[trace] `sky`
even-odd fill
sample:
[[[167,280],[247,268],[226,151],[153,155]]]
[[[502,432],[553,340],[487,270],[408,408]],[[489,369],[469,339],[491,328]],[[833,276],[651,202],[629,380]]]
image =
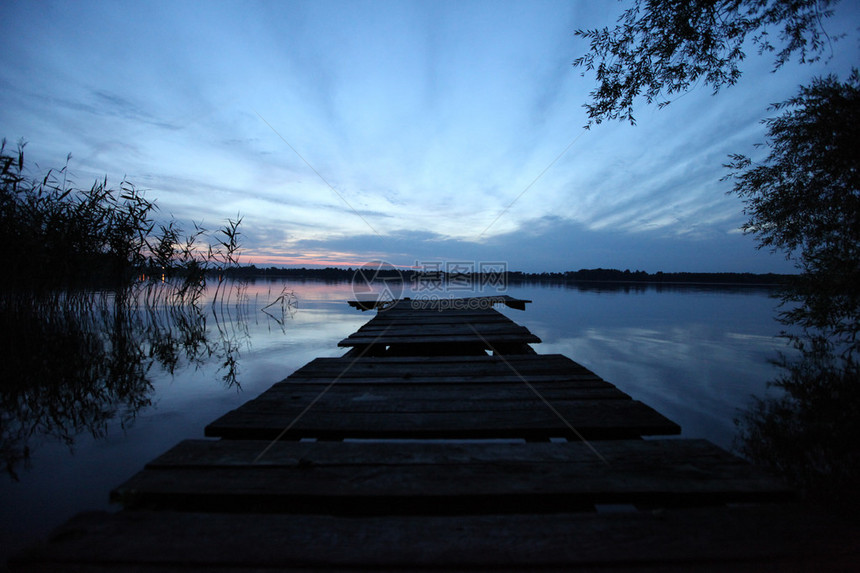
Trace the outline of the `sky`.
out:
[[[125,177],[159,205],[159,217],[175,216],[187,230],[195,221],[212,230],[241,215],[242,263],[263,266],[358,266],[376,259],[407,268],[442,262],[504,262],[510,270],[541,272],[603,267],[658,272],[793,272],[793,264],[782,255],[757,250],[754,237],[742,235],[743,205],[722,179],[729,153],[759,154],[769,104],[787,99],[814,75],[846,72],[860,60],[860,7],[848,0],[824,26],[832,37],[845,32],[825,64],[790,64],[772,74],[772,60],[749,49],[740,82],[714,96],[709,88],[696,88],[661,110],[640,104],[636,124],[604,123],[587,131],[584,105],[596,81],[571,65],[589,46],[573,30],[613,25],[626,3],[586,1],[123,2],[5,0],[0,6],[0,135],[12,144],[23,137],[32,171],[63,166],[68,153],[74,182],[82,188],[105,176],[116,187]]]

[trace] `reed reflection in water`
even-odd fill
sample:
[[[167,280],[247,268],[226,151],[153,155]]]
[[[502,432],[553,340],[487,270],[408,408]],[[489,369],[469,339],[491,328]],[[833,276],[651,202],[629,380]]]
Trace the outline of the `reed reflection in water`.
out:
[[[86,432],[98,438],[106,434],[109,421],[118,420],[123,429],[141,410],[152,403],[153,386],[150,374],[156,366],[172,375],[179,364],[194,367],[217,362],[220,381],[227,387],[239,387],[238,362],[240,350],[250,344],[247,317],[261,307],[275,328],[285,329],[285,321],[296,308],[295,294],[285,289],[266,300],[249,299],[245,283],[222,283],[193,297],[181,296],[173,284],[149,282],[121,292],[93,291],[42,293],[0,292],[0,359],[4,372],[0,390],[0,446],[6,471],[16,480],[20,466],[28,461],[34,443],[47,439],[73,446],[76,436]]]

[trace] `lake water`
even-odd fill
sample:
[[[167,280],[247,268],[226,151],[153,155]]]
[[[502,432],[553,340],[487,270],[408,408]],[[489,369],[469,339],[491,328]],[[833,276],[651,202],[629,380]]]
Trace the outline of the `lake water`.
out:
[[[132,419],[122,405],[115,407],[116,415],[101,425],[96,437],[79,425],[73,433],[73,444],[37,434],[27,440],[29,460],[14,467],[18,480],[0,475],[0,559],[43,536],[76,513],[85,510],[116,509],[108,504],[108,492],[180,440],[203,437],[204,425],[264,391],[315,357],[343,355],[337,343],[374,316],[348,307],[344,301],[354,298],[350,283],[256,281],[218,307],[205,306],[199,324],[208,341],[203,351],[178,352],[171,372],[150,356],[159,353],[151,338],[143,352],[148,399]],[[563,353],[681,425],[683,437],[706,438],[729,450],[735,434],[733,418],[753,395],[762,395],[778,370],[768,362],[786,348],[774,317],[777,303],[766,289],[698,287],[616,286],[508,285],[507,295],[532,300],[525,311],[496,307],[544,340],[534,348],[540,353]],[[294,292],[293,307],[261,309],[286,289]],[[0,411],[8,430],[9,413]]]

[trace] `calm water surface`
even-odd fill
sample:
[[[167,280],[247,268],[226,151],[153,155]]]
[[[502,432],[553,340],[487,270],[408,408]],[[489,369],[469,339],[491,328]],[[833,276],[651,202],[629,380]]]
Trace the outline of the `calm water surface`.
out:
[[[0,559],[41,537],[79,511],[117,508],[108,505],[108,492],[143,467],[145,463],[185,438],[202,438],[204,425],[255,396],[317,356],[341,356],[337,343],[374,316],[349,308],[344,301],[353,297],[350,285],[313,282],[258,282],[248,286],[243,296],[243,312],[227,308],[216,322],[211,312],[206,325],[207,335],[226,350],[212,352],[207,361],[179,361],[171,375],[157,363],[149,367],[151,405],[142,408],[131,422],[108,421],[106,435],[96,438],[86,432],[76,435],[72,446],[46,438],[30,439],[30,460],[16,469],[19,481],[0,475]],[[504,308],[498,309],[543,339],[535,348],[540,353],[563,353],[681,425],[684,437],[706,438],[725,448],[732,448],[735,411],[748,403],[751,394],[762,395],[777,370],[768,363],[785,344],[776,337],[781,327],[773,318],[776,302],[766,290],[638,287],[624,290],[610,287],[567,288],[560,286],[508,286],[509,295],[533,300],[525,312]],[[278,321],[259,310],[279,294],[285,285],[295,293],[298,306]],[[225,380],[227,358],[235,361],[236,385]]]

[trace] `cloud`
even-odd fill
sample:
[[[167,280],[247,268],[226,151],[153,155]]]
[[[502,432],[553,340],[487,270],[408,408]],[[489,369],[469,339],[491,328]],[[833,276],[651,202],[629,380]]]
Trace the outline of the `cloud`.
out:
[[[275,234],[267,236],[269,243],[247,245],[249,255],[258,256],[264,251],[270,255],[295,258],[295,253],[304,253],[302,261],[307,263],[328,253],[339,253],[338,257],[361,264],[378,259],[403,267],[434,261],[471,261],[476,262],[505,261],[509,269],[536,272],[548,270],[559,271],[601,267],[650,271],[746,272],[751,268],[760,268],[762,272],[792,272],[792,267],[782,259],[755,251],[751,238],[708,226],[701,233],[682,236],[669,236],[656,232],[621,233],[591,230],[580,224],[557,217],[547,216],[529,222],[525,230],[498,235],[482,243],[453,238],[425,230],[401,231],[381,237],[370,233],[334,236],[310,239],[293,236],[287,239],[278,247],[272,241]]]
[[[84,2],[54,5],[15,3],[2,9],[17,26],[0,38],[7,64],[0,71],[0,121],[9,139],[28,138],[30,158],[51,167],[71,152],[78,182],[107,175],[111,181],[127,178],[150,192],[167,214],[215,225],[241,212],[249,253],[275,261],[391,258],[400,265],[431,257],[502,259],[531,270],[594,266],[642,267],[682,270],[685,263],[707,270],[783,268],[782,263],[754,250],[754,242],[734,231],[742,222],[742,206],[719,181],[728,152],[748,152],[762,137],[767,104],[789,96],[799,82],[821,68],[793,66],[771,76],[767,58],[749,58],[744,81],[713,98],[703,89],[677,99],[666,109],[640,108],[637,127],[605,123],[583,134],[583,103],[594,84],[570,65],[586,46],[572,30],[611,24],[615,16],[604,7],[582,2],[333,4],[328,2],[212,6],[203,11],[181,4],[151,4],[116,7]]]

